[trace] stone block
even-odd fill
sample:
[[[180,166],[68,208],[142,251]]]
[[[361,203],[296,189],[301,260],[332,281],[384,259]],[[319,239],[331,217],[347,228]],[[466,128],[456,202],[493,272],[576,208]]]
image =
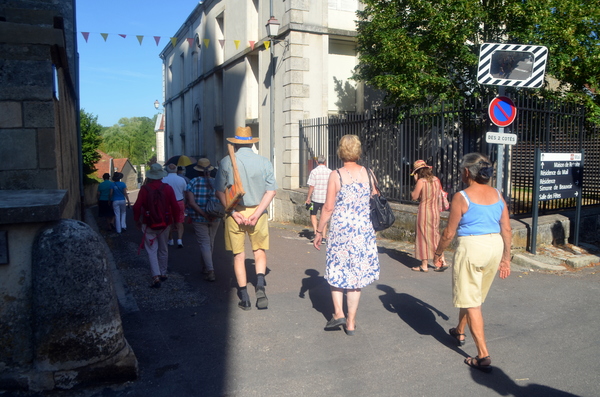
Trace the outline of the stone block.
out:
[[[52,70],[50,61],[38,61],[6,60],[0,59],[0,85],[2,88],[0,91],[0,100],[50,100],[52,97]]]
[[[57,172],[53,169],[32,169],[28,170],[8,170],[4,171],[0,170],[0,190],[11,190],[44,189],[56,189],[58,185],[57,176]]]
[[[54,113],[54,101],[35,101],[33,102],[24,102],[24,115],[25,127],[32,128],[52,128],[55,126]]]
[[[46,129],[38,129],[38,148],[39,168],[56,168],[56,158],[55,135],[55,128],[48,128]]]
[[[0,128],[19,128],[23,127],[23,122],[21,104],[20,102],[0,102]]]
[[[37,154],[36,131],[33,129],[0,129],[0,142],[3,142],[0,146],[0,158],[5,159],[5,161],[0,162],[0,171],[9,170],[22,170],[35,169],[38,167]]]

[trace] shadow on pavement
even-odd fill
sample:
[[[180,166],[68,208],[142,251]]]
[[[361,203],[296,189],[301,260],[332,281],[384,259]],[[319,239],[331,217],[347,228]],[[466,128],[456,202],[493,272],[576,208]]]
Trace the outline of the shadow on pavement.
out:
[[[416,267],[421,265],[421,261],[416,259],[408,253],[394,249],[386,248],[387,247],[378,246],[378,251],[380,255],[387,255],[391,259],[396,261],[402,264],[408,268]]]
[[[323,276],[319,276],[319,272],[314,269],[306,269],[305,274],[310,277],[302,279],[300,292],[299,293],[299,297],[304,299],[307,291],[313,307],[316,311],[322,314],[324,318],[328,321],[332,318],[332,314],[334,310],[329,284],[326,281]]]

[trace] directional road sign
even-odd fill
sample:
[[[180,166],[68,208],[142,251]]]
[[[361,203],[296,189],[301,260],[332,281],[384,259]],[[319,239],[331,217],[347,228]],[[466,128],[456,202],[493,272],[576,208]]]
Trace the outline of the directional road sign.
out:
[[[517,142],[517,134],[502,133],[492,132],[486,132],[486,142],[493,144],[502,144],[515,145]]]
[[[511,124],[514,120],[516,116],[517,112],[516,106],[510,98],[502,96],[500,96],[493,99],[490,103],[488,110],[489,115],[492,122],[496,125],[500,127],[505,127]]]
[[[581,153],[541,153],[540,162],[540,175],[539,200],[543,201],[548,200],[578,197],[581,193],[583,174],[583,170],[582,157]]]

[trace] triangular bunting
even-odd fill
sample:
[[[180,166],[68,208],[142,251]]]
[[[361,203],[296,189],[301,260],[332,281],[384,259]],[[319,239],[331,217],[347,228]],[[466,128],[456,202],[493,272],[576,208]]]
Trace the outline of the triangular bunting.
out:
[[[136,36],[140,44],[141,46],[142,44],[142,43],[144,36],[142,35],[138,35]]]
[[[250,46],[253,51],[254,49],[255,41],[249,41]]]
[[[88,38],[90,33],[88,32],[81,32],[87,44],[88,41]]]
[[[173,47],[175,47],[177,42],[177,37],[172,37],[171,36],[170,41]]]
[[[206,48],[208,48],[209,47],[210,39],[204,39],[203,41]]]
[[[194,38],[187,38],[187,41],[190,47],[193,47],[194,43]]]
[[[161,37],[159,36],[154,36],[155,41],[157,46],[158,46],[161,39]]]
[[[269,49],[271,42],[269,41],[264,41],[264,43],[263,43],[265,47],[265,49]]]
[[[218,40],[220,45],[222,49],[224,48],[225,40]]]
[[[108,33],[100,33],[103,38],[105,42],[107,41]]]
[[[126,38],[126,34],[118,34],[120,37],[125,38]]]
[[[238,48],[239,50],[240,40],[234,40],[234,43],[237,50]]]

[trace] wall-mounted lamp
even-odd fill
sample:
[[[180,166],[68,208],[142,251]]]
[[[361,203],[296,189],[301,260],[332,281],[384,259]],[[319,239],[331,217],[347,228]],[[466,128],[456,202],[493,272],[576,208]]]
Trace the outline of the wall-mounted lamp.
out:
[[[157,100],[155,100],[154,105],[154,106],[157,111],[160,105],[159,101]]]
[[[273,16],[271,16],[266,25],[267,31],[267,33],[270,38],[274,38],[277,34],[279,29],[280,24],[278,20]]]

